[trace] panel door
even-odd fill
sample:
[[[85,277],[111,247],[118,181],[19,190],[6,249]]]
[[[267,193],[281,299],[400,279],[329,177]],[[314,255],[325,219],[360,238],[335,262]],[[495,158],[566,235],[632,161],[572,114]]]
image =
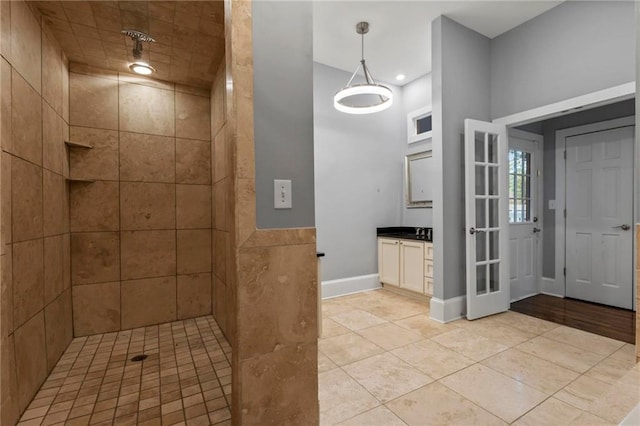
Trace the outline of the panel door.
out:
[[[632,275],[633,271],[632,256],[633,249],[632,242],[633,160],[634,126],[619,128],[579,135],[566,138],[566,296],[629,309],[633,307]]]
[[[509,163],[508,183],[509,187],[509,239],[510,264],[510,292],[511,300],[516,300],[539,293],[538,260],[538,247],[541,229],[538,220],[537,192],[538,186],[538,158],[538,143],[534,140],[529,140],[519,137],[510,136],[508,157]]]

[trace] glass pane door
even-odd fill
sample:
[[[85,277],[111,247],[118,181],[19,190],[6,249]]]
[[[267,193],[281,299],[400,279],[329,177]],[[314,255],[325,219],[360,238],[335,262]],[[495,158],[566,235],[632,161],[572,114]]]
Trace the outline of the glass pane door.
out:
[[[467,260],[467,318],[472,319],[507,310],[509,305],[508,255],[507,251],[508,235],[508,224],[507,153],[506,148],[507,142],[505,126],[465,119],[466,183]]]

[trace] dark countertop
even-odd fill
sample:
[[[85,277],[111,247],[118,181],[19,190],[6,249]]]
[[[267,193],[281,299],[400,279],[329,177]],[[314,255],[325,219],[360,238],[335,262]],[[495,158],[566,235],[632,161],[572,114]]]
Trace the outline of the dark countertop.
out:
[[[407,239],[421,241],[431,242],[433,234],[432,228],[423,227],[383,227],[376,229],[376,235],[379,237],[385,237],[403,239]],[[422,235],[418,236],[416,232],[418,228],[425,230],[424,236]]]

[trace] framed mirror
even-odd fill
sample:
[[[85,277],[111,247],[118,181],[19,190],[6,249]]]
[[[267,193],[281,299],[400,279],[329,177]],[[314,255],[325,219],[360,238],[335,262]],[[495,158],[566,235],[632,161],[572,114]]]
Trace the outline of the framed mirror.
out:
[[[423,152],[407,155],[405,158],[405,195],[407,208],[432,208],[432,181],[431,177],[432,165],[432,152],[429,150]]]

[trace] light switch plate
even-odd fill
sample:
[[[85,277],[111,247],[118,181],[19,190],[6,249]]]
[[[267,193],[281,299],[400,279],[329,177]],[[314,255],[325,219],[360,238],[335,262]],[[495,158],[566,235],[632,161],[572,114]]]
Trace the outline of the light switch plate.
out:
[[[549,200],[549,210],[555,210],[556,206],[556,201],[554,200]]]
[[[274,209],[292,209],[292,193],[291,195],[292,181],[290,180],[284,180],[274,179]]]

